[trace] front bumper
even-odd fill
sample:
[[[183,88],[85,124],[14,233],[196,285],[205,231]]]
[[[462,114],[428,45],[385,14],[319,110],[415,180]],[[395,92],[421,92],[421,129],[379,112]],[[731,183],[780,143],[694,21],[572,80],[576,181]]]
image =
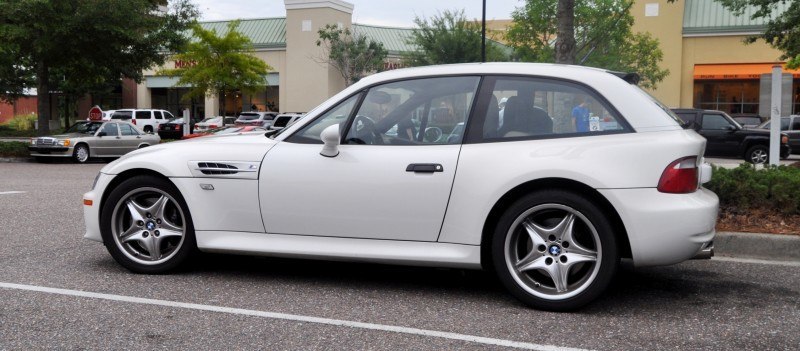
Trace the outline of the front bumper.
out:
[[[28,146],[28,149],[31,155],[35,157],[47,156],[56,157],[71,157],[73,153],[73,147],[55,146]]]
[[[84,220],[86,228],[85,239],[101,242],[103,242],[100,229],[100,220],[99,215],[102,205],[102,199],[103,191],[115,176],[102,173],[100,173],[97,182],[92,190],[83,195],[83,200]],[[91,201],[92,205],[87,205],[87,200]]]
[[[695,192],[688,194],[664,194],[653,188],[642,188],[640,189],[599,189],[600,193],[607,198],[616,209],[626,227],[635,266],[653,266],[674,264],[693,258],[714,239],[719,200],[716,194],[702,187]]]

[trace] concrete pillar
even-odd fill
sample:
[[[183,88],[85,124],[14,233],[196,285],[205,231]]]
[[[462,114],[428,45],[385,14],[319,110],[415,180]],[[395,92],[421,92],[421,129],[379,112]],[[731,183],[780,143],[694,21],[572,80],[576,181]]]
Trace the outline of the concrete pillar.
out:
[[[316,46],[316,42],[319,38],[318,30],[328,24],[338,25],[348,28],[352,27],[352,18],[353,4],[339,0],[284,0],[287,12],[286,19],[286,71],[281,73],[281,96],[280,107],[282,111],[308,111],[346,87],[344,80],[335,69],[324,63],[318,62],[325,60],[320,47]]]
[[[151,99],[151,91],[146,85],[146,81],[141,82],[143,83],[137,84],[136,89],[136,97],[135,106],[127,106],[123,104],[123,108],[134,108],[147,109],[151,108],[152,104]]]
[[[762,74],[760,79],[759,102],[759,116],[769,118],[771,115],[771,110],[772,78],[771,74]],[[790,115],[792,110],[792,91],[793,77],[791,73],[782,74],[781,88],[782,92],[781,97],[781,117],[785,117]]]
[[[217,116],[219,113],[219,98],[215,95],[206,95],[205,99],[204,118]]]

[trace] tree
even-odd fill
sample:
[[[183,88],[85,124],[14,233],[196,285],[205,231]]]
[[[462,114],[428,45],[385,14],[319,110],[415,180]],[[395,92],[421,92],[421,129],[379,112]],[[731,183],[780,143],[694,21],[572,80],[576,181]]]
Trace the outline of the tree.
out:
[[[757,10],[751,15],[751,19],[768,19],[766,29],[763,34],[748,37],[745,41],[750,44],[761,38],[775,48],[783,52],[780,60],[787,60],[786,67],[792,69],[800,68],[800,1],[774,0],[714,0],[737,15],[741,15],[749,7],[753,7]],[[778,4],[790,4],[783,13],[778,14]],[[673,2],[678,0],[669,0]]]
[[[253,93],[267,84],[266,76],[272,68],[263,61],[253,55],[254,50],[250,39],[237,30],[240,21],[233,21],[228,23],[227,32],[220,36],[215,30],[206,30],[196,23],[191,27],[195,40],[187,44],[181,53],[174,55],[174,59],[190,63],[180,68],[162,70],[161,74],[179,77],[178,85],[187,85],[191,87],[188,93],[184,95],[183,99],[199,98],[215,94],[221,98],[221,107],[224,115],[225,111],[225,94],[236,89],[246,92]]]
[[[465,16],[463,10],[457,11],[446,10],[429,19],[417,17],[413,20],[416,26],[408,43],[416,46],[417,50],[406,55],[405,60],[410,66],[472,62],[481,62],[481,46],[482,38],[480,25],[473,21],[468,21]],[[488,42],[486,47],[487,61],[507,61],[508,57],[497,43]]]
[[[344,79],[348,87],[370,73],[382,70],[383,62],[388,54],[381,43],[374,41],[347,28],[339,28],[338,26],[329,24],[318,31],[319,38],[315,44],[323,48],[323,58],[317,61],[326,63],[334,67]]]
[[[73,96],[81,96],[93,90],[102,90],[112,82],[117,83],[123,76],[141,82],[143,70],[153,66],[163,64],[167,51],[177,49],[186,40],[182,34],[197,15],[196,7],[188,0],[178,0],[165,12],[159,10],[160,0],[59,0],[43,1],[21,0],[5,0],[0,8],[0,54],[7,57],[0,58],[0,93],[6,99],[12,99],[26,88],[37,88],[39,96],[37,109],[40,135],[49,134],[50,107],[49,92],[53,90],[67,91]]]
[[[560,27],[557,12],[560,0],[528,0],[523,7],[517,9],[511,14],[514,21],[507,34],[506,38],[514,48],[515,56],[522,61],[569,63],[591,66],[620,71],[637,72],[642,78],[640,85],[649,88],[653,88],[668,75],[669,71],[660,69],[658,65],[663,58],[663,52],[659,49],[657,40],[648,34],[632,33],[633,18],[629,12],[633,0],[574,0],[573,44],[569,45],[569,39],[559,46],[560,31],[565,30],[569,36],[568,24]],[[559,50],[563,51],[560,59],[556,57]]]
[[[556,13],[557,33],[556,41],[554,46],[555,52],[555,62],[565,64],[574,64],[576,52],[575,44],[576,46],[574,23],[575,16],[574,12],[575,4],[575,0],[558,0]]]

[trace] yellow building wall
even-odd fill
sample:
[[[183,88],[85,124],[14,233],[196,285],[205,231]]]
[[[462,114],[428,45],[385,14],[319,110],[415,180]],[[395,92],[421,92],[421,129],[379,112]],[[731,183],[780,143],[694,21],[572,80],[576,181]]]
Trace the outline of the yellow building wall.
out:
[[[632,30],[636,32],[649,32],[655,38],[659,40],[660,47],[664,55],[660,67],[669,70],[669,75],[653,89],[649,90],[651,94],[669,107],[678,107],[681,102],[682,76],[682,55],[683,45],[682,40],[684,1],[678,1],[670,4],[667,0],[641,0],[635,2],[630,11],[635,20]],[[647,4],[658,5],[658,16],[645,16]]]
[[[680,74],[682,83],[680,87],[680,107],[692,107],[694,90],[694,66],[698,64],[756,63],[771,63],[780,62],[781,53],[770,46],[762,40],[749,44],[744,43],[745,36],[708,36],[704,37],[683,37],[683,48],[682,67]]]

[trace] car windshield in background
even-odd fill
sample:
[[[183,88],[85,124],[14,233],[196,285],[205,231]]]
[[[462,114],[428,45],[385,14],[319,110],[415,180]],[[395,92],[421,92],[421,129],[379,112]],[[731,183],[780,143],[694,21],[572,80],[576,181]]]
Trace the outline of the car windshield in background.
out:
[[[81,123],[77,123],[75,124],[65,131],[65,133],[74,133],[91,134],[95,133],[98,129],[104,122],[83,122]]]
[[[183,118],[172,118],[174,119],[170,119],[165,123],[178,124],[183,124]]]
[[[239,119],[244,120],[253,120],[258,119],[260,115],[255,113],[243,113],[239,115]]]
[[[789,130],[789,125],[790,121],[789,118],[785,117],[781,118],[781,131],[785,131]],[[758,128],[769,129],[771,124],[771,120],[769,120],[765,122],[758,126]]]

